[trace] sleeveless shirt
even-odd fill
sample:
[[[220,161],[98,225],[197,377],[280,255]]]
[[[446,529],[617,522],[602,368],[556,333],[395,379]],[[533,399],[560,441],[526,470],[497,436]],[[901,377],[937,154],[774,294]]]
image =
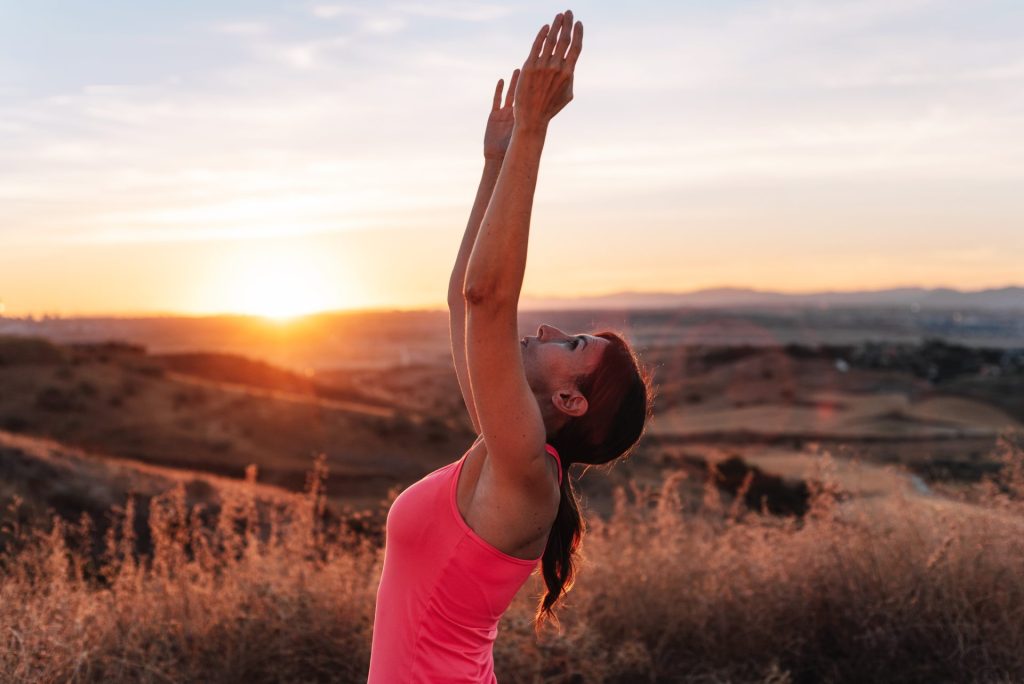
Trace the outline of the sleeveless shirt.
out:
[[[494,684],[493,651],[499,620],[541,559],[521,559],[502,552],[479,536],[465,521],[457,506],[457,485],[468,451],[457,461],[437,469],[401,492],[392,504],[386,520],[385,556],[376,598],[368,684],[430,683],[455,682]],[[560,485],[562,470],[558,452],[548,444],[545,450],[558,461]]]

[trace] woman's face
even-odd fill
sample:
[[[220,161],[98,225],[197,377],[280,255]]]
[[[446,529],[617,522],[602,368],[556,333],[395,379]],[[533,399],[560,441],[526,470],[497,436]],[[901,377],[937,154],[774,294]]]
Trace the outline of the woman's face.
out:
[[[610,343],[607,339],[587,334],[569,335],[555,327],[541,324],[536,335],[523,337],[520,342],[526,376],[531,388],[536,392],[557,391],[569,386],[574,387],[577,378],[588,375],[597,367],[605,349]]]

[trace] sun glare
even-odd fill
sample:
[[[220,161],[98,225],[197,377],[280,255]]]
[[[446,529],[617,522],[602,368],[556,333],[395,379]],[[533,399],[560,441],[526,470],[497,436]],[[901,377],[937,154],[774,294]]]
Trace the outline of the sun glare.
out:
[[[264,252],[239,254],[225,264],[222,289],[222,309],[229,312],[260,316],[279,321],[285,321],[307,314],[350,306],[351,288],[342,288],[343,283],[337,282],[337,273],[332,271],[330,279],[326,277],[323,269],[319,268],[315,257],[290,250],[285,253]]]

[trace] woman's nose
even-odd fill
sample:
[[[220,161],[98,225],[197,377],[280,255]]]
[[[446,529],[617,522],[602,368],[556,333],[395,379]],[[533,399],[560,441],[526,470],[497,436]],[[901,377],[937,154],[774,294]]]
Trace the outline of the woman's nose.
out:
[[[560,330],[550,325],[543,324],[538,327],[538,340],[545,341],[552,338],[557,338],[566,336]]]

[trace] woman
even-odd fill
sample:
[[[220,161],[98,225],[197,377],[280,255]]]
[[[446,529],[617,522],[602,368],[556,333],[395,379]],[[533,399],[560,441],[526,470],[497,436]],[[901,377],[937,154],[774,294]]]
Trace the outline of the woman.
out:
[[[553,605],[574,583],[574,556],[582,538],[582,521],[567,471],[572,463],[603,464],[628,453],[642,433],[651,402],[649,377],[624,339],[612,333],[569,335],[543,324],[534,336],[518,339],[517,308],[525,267],[531,207],[548,123],[572,98],[573,72],[582,47],[583,26],[567,11],[539,31],[525,64],[513,74],[502,106],[503,83],[499,79],[485,135],[483,176],[451,278],[449,295],[452,347],[459,384],[478,438],[459,461],[438,469],[400,493],[388,514],[385,559],[377,597],[369,682],[495,682],[492,648],[499,619],[540,562],[547,590],[538,607],[535,626],[554,616]]]

